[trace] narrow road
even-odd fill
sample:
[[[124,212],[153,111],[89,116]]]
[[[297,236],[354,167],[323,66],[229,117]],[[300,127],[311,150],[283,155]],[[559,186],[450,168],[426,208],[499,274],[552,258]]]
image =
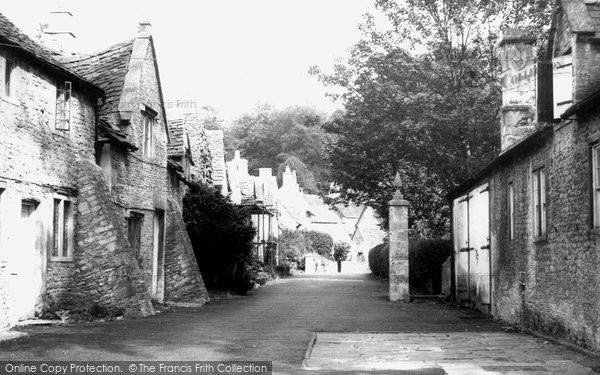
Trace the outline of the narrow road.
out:
[[[0,360],[30,359],[65,360],[272,360],[275,373],[313,373],[300,369],[314,332],[335,339],[349,333],[385,333],[408,332],[424,335],[444,332],[444,337],[452,339],[451,333],[482,338],[488,335],[506,335],[509,347],[519,346],[519,340],[532,340],[530,335],[505,333],[500,325],[470,311],[438,304],[423,303],[417,304],[390,303],[387,299],[387,284],[363,274],[351,275],[319,274],[278,280],[251,292],[248,296],[217,300],[200,308],[176,308],[146,319],[100,323],[76,324],[58,327],[24,327],[29,336],[0,343]],[[560,346],[549,344],[539,344],[551,354],[590,367],[600,368],[600,363],[596,358],[583,356]],[[324,346],[321,352],[313,352],[313,365],[330,363]],[[336,372],[331,366],[312,367],[316,370],[321,369]],[[314,350],[321,348],[318,340]],[[497,357],[503,357],[502,353],[493,353]]]

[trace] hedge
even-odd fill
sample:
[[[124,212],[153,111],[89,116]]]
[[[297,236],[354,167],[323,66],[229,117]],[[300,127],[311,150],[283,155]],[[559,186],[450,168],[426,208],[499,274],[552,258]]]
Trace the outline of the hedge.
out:
[[[409,280],[411,293],[426,294],[439,294],[441,291],[441,267],[444,262],[452,253],[452,246],[448,241],[438,240],[409,241]],[[373,274],[379,277],[389,278],[389,243],[377,245],[369,251],[369,266]]]
[[[376,246],[369,251],[368,258],[369,266],[373,274],[379,277],[389,278],[389,244],[385,243]]]

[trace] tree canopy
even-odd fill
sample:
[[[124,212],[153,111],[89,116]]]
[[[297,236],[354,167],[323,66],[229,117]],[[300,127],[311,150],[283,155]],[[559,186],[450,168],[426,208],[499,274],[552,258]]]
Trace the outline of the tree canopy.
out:
[[[328,135],[325,147],[332,179],[340,189],[340,200],[371,204],[385,219],[388,200],[394,192],[391,183],[396,172],[400,174],[403,184],[402,192],[411,203],[409,222],[413,238],[443,237],[449,230],[449,209],[445,196],[453,188],[470,177],[498,154],[500,141],[498,116],[501,100],[501,90],[497,77],[497,60],[493,51],[502,29],[508,26],[523,26],[537,32],[548,20],[548,1],[528,0],[410,0],[399,2],[391,0],[377,0],[376,4],[391,25],[390,29],[380,30],[373,16],[367,16],[361,27],[363,38],[352,48],[348,59],[335,65],[332,73],[324,73],[316,66],[309,71],[325,85],[343,89],[331,97],[342,101],[345,109],[323,126]]]
[[[243,157],[249,160],[249,169],[255,173],[260,168],[269,167],[278,173],[278,179],[281,180],[281,174],[286,165],[297,171],[300,186],[310,193],[315,193],[328,186],[326,168],[323,156],[322,141],[324,137],[324,132],[321,127],[327,117],[313,108],[298,106],[278,110],[270,106],[263,106],[258,108],[252,113],[244,114],[234,121],[226,131],[226,146],[228,154],[232,154],[235,149],[240,150]]]

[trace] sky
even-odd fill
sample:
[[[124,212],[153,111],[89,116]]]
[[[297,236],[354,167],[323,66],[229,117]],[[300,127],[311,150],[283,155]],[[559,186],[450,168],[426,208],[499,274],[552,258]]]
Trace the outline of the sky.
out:
[[[165,101],[175,108],[170,110],[171,115],[190,108],[214,107],[221,118],[229,121],[243,113],[250,112],[260,104],[270,104],[278,108],[296,105],[309,105],[329,114],[342,106],[325,97],[327,89],[308,73],[309,66],[316,65],[329,72],[336,58],[346,58],[348,49],[361,37],[357,25],[362,21],[364,12],[376,12],[372,0],[233,0],[165,1],[107,0],[91,2],[68,0],[21,0],[17,2],[3,1],[0,5],[0,11],[27,34],[34,36],[40,23],[46,23],[50,18],[50,11],[60,5],[74,13],[72,30],[76,36],[72,49],[81,53],[97,51],[135,36],[140,21],[150,21],[155,45]]]

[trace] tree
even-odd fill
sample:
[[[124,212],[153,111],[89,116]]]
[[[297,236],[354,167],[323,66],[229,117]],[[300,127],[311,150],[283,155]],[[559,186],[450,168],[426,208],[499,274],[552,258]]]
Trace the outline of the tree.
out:
[[[277,110],[270,106],[261,106],[253,113],[242,115],[231,124],[226,133],[226,147],[230,153],[237,149],[241,151],[242,155],[249,160],[249,169],[255,173],[260,167],[269,167],[278,172],[278,178],[281,182],[281,174],[286,165],[297,171],[300,186],[310,193],[316,193],[327,185],[327,179],[326,166],[323,160],[322,140],[325,136],[321,126],[325,119],[325,115],[312,108],[304,107],[291,107],[281,110]]]
[[[403,183],[402,192],[411,203],[409,222],[411,238],[441,237],[448,233],[450,211],[445,198],[447,192],[469,178],[499,153],[499,127],[497,120],[501,100],[494,49],[500,29],[509,25],[523,25],[535,29],[544,22],[547,6],[546,1],[454,0],[409,0],[405,1],[377,0],[376,4],[390,22],[391,29],[381,31],[376,24],[374,17],[369,16],[361,27],[363,39],[354,46],[347,61],[335,65],[333,73],[325,74],[315,67],[310,70],[324,85],[342,87],[342,93],[331,96],[342,101],[345,109],[323,126],[329,137],[325,145],[327,162],[333,180],[340,189],[339,200],[369,204],[375,207],[383,219],[387,218],[387,202],[394,192],[391,184],[394,174],[399,171]],[[537,14],[531,22],[522,14]]]
[[[200,114],[200,118],[203,125],[205,129],[210,130],[220,130],[224,129],[223,124],[223,119],[219,117],[217,110],[213,107],[208,106],[204,106]]]

